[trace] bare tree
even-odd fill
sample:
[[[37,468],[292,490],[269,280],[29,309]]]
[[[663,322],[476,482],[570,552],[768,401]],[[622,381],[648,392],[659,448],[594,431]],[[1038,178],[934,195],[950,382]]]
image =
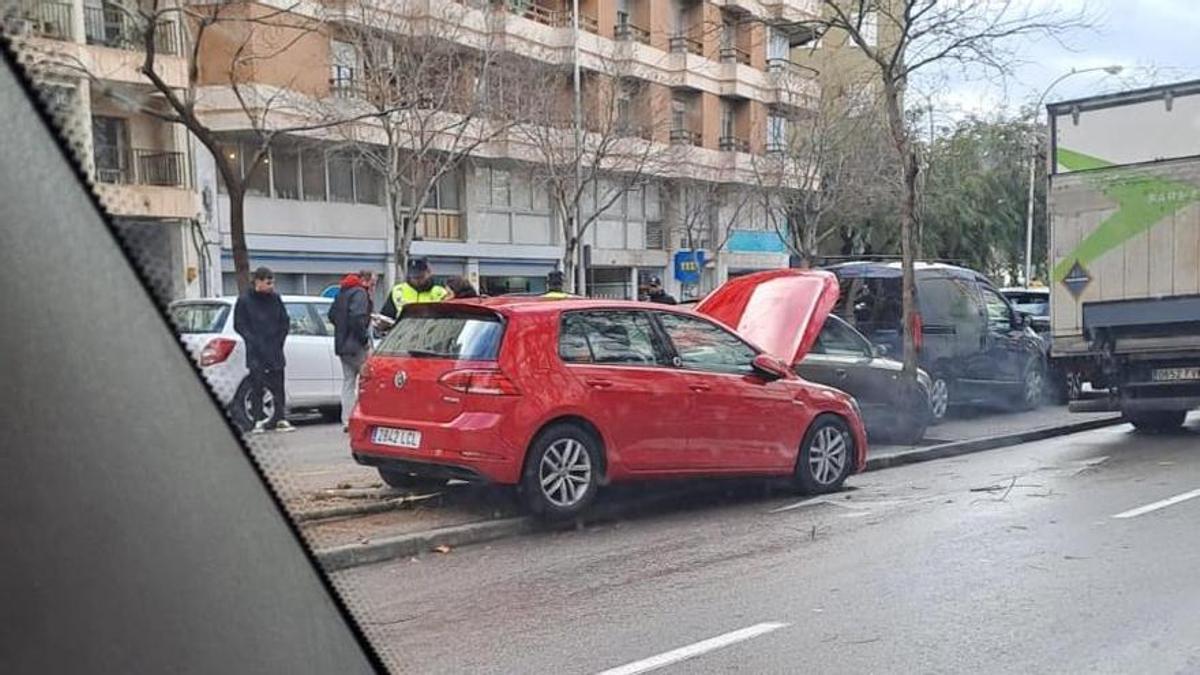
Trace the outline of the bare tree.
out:
[[[752,165],[758,196],[769,225],[779,234],[791,253],[806,267],[816,265],[824,243],[835,235],[863,225],[855,219],[880,200],[893,196],[894,175],[881,148],[887,145],[874,100],[860,100],[848,107],[843,101],[826,100],[812,110],[802,112],[790,117],[781,141],[764,156],[756,157]]]
[[[263,170],[272,145],[282,136],[312,134],[354,120],[319,118],[311,114],[312,96],[318,93],[305,83],[297,82],[305,73],[299,65],[291,68],[290,80],[264,83],[259,76],[266,67],[277,73],[289,71],[284,65],[298,50],[326,41],[323,20],[297,12],[299,4],[280,9],[245,0],[200,5],[170,0],[147,0],[143,2],[106,6],[121,13],[125,38],[145,53],[137,72],[152,89],[152,93],[132,93],[129,88],[109,87],[103,73],[89,72],[81,61],[71,65],[89,78],[94,90],[133,112],[185,127],[211,154],[229,199],[229,220],[234,269],[239,290],[249,287],[250,262],[245,233],[245,198],[248,185],[255,173]],[[245,157],[225,155],[221,146],[232,138],[222,130],[237,127],[237,139],[249,148]],[[186,74],[181,83],[169,75],[164,56],[181,56]]]
[[[1055,36],[1088,23],[1082,13],[1072,15],[1017,0],[820,0],[821,18],[806,23],[831,39],[844,35],[846,41],[860,49],[878,73],[883,105],[903,187],[898,209],[903,273],[904,373],[915,378],[917,358],[913,333],[915,311],[914,264],[917,247],[916,239],[919,162],[912,129],[905,118],[904,97],[914,73],[941,68],[977,69],[992,76],[1005,77],[1012,69],[1021,37]]]
[[[531,68],[523,78],[525,91],[535,92],[521,109],[521,123],[514,127],[513,136],[532,165],[534,181],[546,189],[554,215],[561,228],[562,268],[569,288],[575,289],[577,281],[576,259],[581,241],[591,226],[629,192],[639,188],[664,167],[672,149],[662,142],[661,121],[653,119],[651,93],[634,79],[623,77],[625,62],[614,55],[597,61],[600,69],[583,71],[581,91],[583,115],[576,129],[571,69],[548,64],[526,64]]]
[[[737,226],[745,221],[748,212],[754,208],[756,191],[753,185],[734,183],[721,183],[713,181],[693,179],[681,179],[672,182],[670,186],[675,193],[673,201],[680,205],[675,234],[680,246],[690,251],[696,264],[700,263],[700,250],[708,250],[718,256],[725,247]]]
[[[373,0],[355,0],[344,7],[334,32],[335,48],[350,52],[335,55],[334,97],[326,108],[331,119],[366,118],[365,123],[340,126],[340,134],[382,176],[393,239],[397,279],[403,276],[410,250],[441,180],[455,173],[465,160],[486,144],[502,137],[509,129],[520,88],[506,68],[509,63],[491,26],[503,8],[490,7],[477,12],[459,4],[380,3]],[[426,231],[441,229],[440,236],[453,236],[455,227],[440,227],[436,216],[426,224]]]

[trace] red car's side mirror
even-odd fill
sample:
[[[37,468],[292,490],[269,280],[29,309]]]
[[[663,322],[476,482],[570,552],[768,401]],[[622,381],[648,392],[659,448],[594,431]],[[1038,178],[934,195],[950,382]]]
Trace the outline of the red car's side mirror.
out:
[[[755,372],[769,380],[775,380],[787,378],[790,371],[786,364],[776,358],[766,354],[759,354],[753,360],[752,365]]]

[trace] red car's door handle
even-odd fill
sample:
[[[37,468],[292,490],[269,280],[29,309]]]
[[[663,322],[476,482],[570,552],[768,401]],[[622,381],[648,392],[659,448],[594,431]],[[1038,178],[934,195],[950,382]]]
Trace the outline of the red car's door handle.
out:
[[[601,389],[613,386],[613,382],[608,380],[593,378],[585,379],[587,385],[593,388]]]
[[[693,384],[689,385],[692,390],[698,392],[705,392],[711,390],[711,386],[706,384],[698,383]]]

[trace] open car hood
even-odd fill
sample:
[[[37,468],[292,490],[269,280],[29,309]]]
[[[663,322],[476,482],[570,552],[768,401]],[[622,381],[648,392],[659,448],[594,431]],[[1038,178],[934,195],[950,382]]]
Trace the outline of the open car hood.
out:
[[[781,269],[761,272],[732,279],[711,293],[696,306],[696,311],[722,322],[775,356],[795,366],[804,358],[812,347],[828,315],[836,304],[839,294],[839,286],[836,276],[830,272],[810,270]]]

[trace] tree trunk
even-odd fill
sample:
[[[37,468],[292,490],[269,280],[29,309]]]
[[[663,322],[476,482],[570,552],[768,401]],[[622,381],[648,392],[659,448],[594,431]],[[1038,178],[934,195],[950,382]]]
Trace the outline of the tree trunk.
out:
[[[230,230],[232,254],[234,265],[235,277],[239,293],[246,291],[250,286],[250,262],[245,235],[244,208],[244,201],[245,189],[239,180],[236,184],[227,181],[227,191],[230,202]]]
[[[916,253],[915,236],[917,214],[916,209],[919,168],[917,158],[912,148],[909,132],[904,120],[901,99],[905,86],[905,81],[890,81],[885,77],[885,99],[890,131],[902,170],[904,185],[900,206],[900,215],[902,271],[903,376],[915,379],[917,368],[917,352],[914,332],[916,311],[915,302],[915,278],[914,265]]]

